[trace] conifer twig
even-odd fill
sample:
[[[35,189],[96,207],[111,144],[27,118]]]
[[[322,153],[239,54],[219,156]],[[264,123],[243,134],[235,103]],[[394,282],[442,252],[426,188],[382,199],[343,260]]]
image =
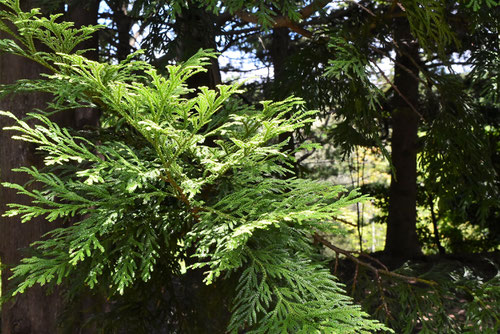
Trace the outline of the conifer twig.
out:
[[[379,72],[387,83],[392,87],[395,91],[406,103],[410,108],[421,120],[425,122],[425,118],[423,116],[416,108],[408,99],[399,89],[386,75],[384,72],[378,65],[375,61],[371,61],[373,65],[377,68]]]
[[[335,260],[334,275],[338,274],[337,273],[337,271],[339,263],[339,253],[336,252],[335,255],[336,256]]]
[[[313,35],[313,33],[303,28],[289,18],[285,16],[279,16],[273,19],[272,28],[286,27],[295,32],[307,38],[311,38]],[[304,20],[308,18],[320,9],[326,6],[330,1],[328,0],[317,0],[304,7],[299,11],[300,19]],[[244,21],[250,23],[258,24],[258,17],[254,14],[239,10],[236,14],[239,17]]]
[[[393,319],[393,318],[388,307],[385,297],[385,295],[381,281],[381,277],[380,277],[379,273],[376,273],[376,279],[378,288],[380,292],[380,296],[384,310],[389,319]]]
[[[355,272],[353,278],[352,290],[351,294],[354,295],[355,290],[357,282],[357,279],[359,271],[359,264],[357,263],[355,268]]]
[[[342,218],[337,217],[333,217],[333,219],[339,222],[352,226],[357,227],[357,225]]]
[[[352,261],[358,265],[362,266],[368,269],[373,272],[376,276],[380,274],[387,276],[393,277],[407,282],[411,284],[421,283],[432,286],[436,286],[437,282],[416,277],[408,276],[400,274],[384,269],[378,269],[374,267],[370,264],[366,262],[362,261],[357,257],[352,254],[355,252],[348,251],[340,248],[334,245],[317,233],[313,235],[314,240],[322,244],[328,248],[336,252],[344,255]]]

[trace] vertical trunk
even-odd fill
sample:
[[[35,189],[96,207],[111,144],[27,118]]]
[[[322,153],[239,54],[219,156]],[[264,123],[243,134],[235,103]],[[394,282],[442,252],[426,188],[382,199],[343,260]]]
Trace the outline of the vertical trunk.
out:
[[[229,294],[223,287],[228,285],[226,281],[219,284],[206,285],[202,283],[203,277],[203,270],[189,270],[185,275],[173,279],[174,290],[173,294],[176,300],[176,315],[181,333],[224,333],[230,316],[229,309],[230,305]],[[174,28],[176,34],[175,47],[176,60],[183,61],[188,59],[201,49],[209,49],[216,50],[216,29],[214,15],[191,4],[187,8],[183,8],[181,13],[177,16]],[[189,88],[195,89],[201,86],[206,86],[211,89],[216,89],[217,85],[221,83],[220,71],[217,59],[212,59],[207,72],[198,73],[187,80]],[[208,138],[205,144],[209,146],[214,145],[213,138]],[[197,93],[193,92],[189,97]]]
[[[74,22],[76,27],[80,27],[86,25],[93,25],[97,24],[98,16],[99,0],[88,0],[84,2],[80,0],[71,0],[68,5],[68,11],[66,14],[66,21]],[[86,126],[97,126],[99,122],[100,113],[98,109],[84,108],[86,109],[80,108],[74,112],[74,126],[79,129],[80,129]],[[94,34],[94,36],[80,44],[79,49],[88,50],[84,55],[89,59],[97,61],[98,57],[99,40],[97,34]]]
[[[17,297],[15,301],[2,306],[2,334],[54,333],[56,326],[56,318],[60,308],[60,300],[55,294],[46,296],[41,288],[36,287]],[[16,265],[25,254],[23,250],[49,230],[59,226],[57,223],[49,223],[41,219],[35,219],[29,223],[21,224],[18,217],[0,217],[0,255],[2,264],[10,267]],[[24,166],[40,166],[40,158],[35,153],[34,146],[20,141],[13,141],[10,137],[12,132],[0,131],[0,159],[1,181],[23,184],[28,181],[26,174],[11,172],[13,168]],[[26,78],[37,78],[43,70],[40,66],[25,59],[12,55],[2,54],[0,58],[0,80],[1,84],[14,83],[17,79]],[[21,94],[0,101],[0,109],[9,111],[21,118],[28,112],[36,108],[43,108],[48,99],[47,95],[36,93]],[[7,203],[13,203],[30,204],[30,199],[25,196],[18,195],[12,189],[0,188],[0,212],[7,210]],[[8,285],[9,270],[5,268],[2,272],[2,289],[6,292]],[[0,118],[0,128],[12,124],[11,120]]]
[[[47,291],[39,287],[34,287],[22,295],[17,296],[15,300],[2,306],[1,323],[1,334],[51,334],[57,332],[57,318],[62,308],[61,299],[57,293],[47,295]],[[56,227],[61,226],[58,222],[50,223],[41,219],[35,219],[29,223],[21,224],[18,217],[0,217],[0,258],[3,265],[9,266],[2,271],[2,286],[4,293],[8,288],[9,268],[19,263],[20,259],[27,255],[24,251],[34,241],[40,239],[43,234]],[[1,181],[23,184],[28,181],[26,174],[11,172],[13,168],[24,166],[40,166],[41,162],[40,156],[36,154],[33,145],[11,139],[12,132],[0,131],[0,161]],[[0,57],[0,82],[4,84],[13,83],[18,79],[27,78],[38,78],[40,73],[44,71],[39,65],[26,59],[3,53]],[[7,110],[21,118],[28,112],[36,108],[43,108],[50,97],[45,94],[32,93],[17,95],[0,101],[0,110]],[[96,118],[91,112],[86,114],[69,112],[55,115],[55,119],[58,123],[74,127],[78,122],[78,117],[85,122],[95,122]],[[12,189],[0,188],[0,212],[4,212],[8,203],[30,204],[29,198],[16,194]],[[85,20],[85,14],[87,10],[80,9],[75,18],[80,18],[78,24],[95,24],[95,20],[90,22]],[[27,0],[22,2],[22,8],[27,9],[41,6],[41,1]],[[0,128],[11,124],[10,120],[0,117]],[[97,2],[92,0],[93,10],[97,11]]]
[[[439,232],[438,225],[438,219],[436,216],[434,208],[434,199],[432,195],[430,194],[428,198],[429,207],[431,214],[431,218],[433,227],[434,239],[436,245],[438,249],[439,254],[442,255],[446,254],[446,252],[443,246],[441,245]]]
[[[202,8],[192,5],[183,9],[181,14],[179,14],[175,23],[174,29],[177,36],[175,41],[176,45],[176,56],[178,61],[185,61],[201,49],[210,49],[217,50],[215,39],[216,35],[216,28],[213,14],[207,12]],[[207,72],[198,73],[190,78],[187,83],[192,88],[203,86],[207,86],[211,89],[215,89],[217,85],[221,83],[220,71],[217,59],[212,59]]]
[[[289,78],[286,73],[286,62],[289,52],[290,43],[289,28],[274,28],[272,32],[270,51],[269,49],[271,61],[273,66],[274,78],[272,89],[272,95],[269,99],[278,100],[282,100],[290,95],[289,89],[285,86]],[[295,147],[293,132],[288,132],[280,135],[278,140],[282,142],[287,140],[287,144],[284,148],[284,151],[288,152],[292,152]],[[292,172],[285,176],[286,178],[294,176]]]
[[[286,81],[290,79],[286,76],[285,68],[286,70],[286,60],[288,56],[290,41],[289,31],[288,28],[274,28],[272,32],[272,37],[270,49],[269,51],[274,73],[273,98],[280,100],[285,98],[289,95],[287,89],[283,89]]]
[[[116,57],[119,61],[124,60],[131,52],[130,37],[130,31],[133,25],[133,21],[128,15],[128,10],[129,0],[123,1],[117,1],[112,3],[112,8],[117,31],[117,39],[118,37],[116,48]]]
[[[404,100],[398,93],[394,92],[392,120],[392,161],[395,171],[392,177],[390,188],[389,213],[387,225],[387,233],[385,251],[392,256],[402,259],[409,259],[421,255],[421,249],[416,232],[417,163],[417,136],[419,117],[412,107],[417,108],[418,104],[418,82],[415,77],[419,72],[417,65],[418,59],[418,45],[411,34],[409,24],[404,18],[396,20],[394,39],[398,46],[396,57],[396,62],[404,66],[412,72],[412,74],[396,64],[395,71],[394,85],[405,98]]]

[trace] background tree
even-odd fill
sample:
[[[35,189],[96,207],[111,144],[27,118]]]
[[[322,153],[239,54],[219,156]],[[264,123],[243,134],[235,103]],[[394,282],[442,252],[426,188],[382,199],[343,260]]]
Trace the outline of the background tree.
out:
[[[251,103],[260,99],[280,99],[292,93],[304,98],[308,107],[321,110],[322,128],[308,125],[293,133],[287,131],[280,135],[279,141],[289,143],[282,151],[290,152],[313,138],[336,148],[334,165],[324,169],[326,178],[338,173],[341,159],[356,153],[359,147],[377,149],[390,159],[392,180],[390,187],[368,185],[367,189],[378,198],[384,211],[380,220],[387,222],[387,238],[384,262],[396,268],[407,259],[421,257],[423,244],[424,253],[453,253],[459,250],[488,251],[498,248],[498,170],[497,166],[498,108],[498,5],[493,1],[428,1],[419,7],[413,1],[392,2],[347,2],[335,5],[327,1],[275,1],[241,2],[193,1],[188,3],[172,1],[107,1],[108,9],[99,15],[109,27],[101,35],[101,56],[116,63],[142,44],[146,51],[143,57],[162,71],[165,65],[187,59],[201,47],[253,55],[274,74],[246,84],[247,91],[237,93],[238,97]],[[183,275],[183,280],[171,280],[171,285],[143,285],[124,297],[115,297],[109,319],[141,315],[152,324],[157,314],[170,309],[166,306],[174,300],[184,328],[195,325],[207,332],[219,327],[227,315],[227,300],[199,307],[216,313],[196,312],[203,319],[220,319],[221,323],[203,323],[186,310],[196,309],[193,305],[204,299],[204,292],[192,299],[185,297],[199,290],[199,276],[193,276],[190,282]],[[188,82],[192,89],[205,85],[212,88],[221,81],[217,59],[211,58],[210,70],[191,77]],[[386,310],[384,303],[394,309],[409,302],[395,298],[408,293],[395,288],[394,292],[385,297],[397,300],[393,304],[384,302],[371,309]],[[308,154],[296,157],[295,168],[305,177]],[[480,279],[488,284],[469,288],[481,294],[492,285],[489,274]],[[362,220],[358,219],[357,226],[360,248],[363,244]],[[224,70],[244,72],[231,62]],[[406,310],[409,318],[423,321],[421,316]],[[217,137],[208,137],[207,145],[216,147]],[[358,281],[358,269],[354,270],[353,295]],[[367,293],[380,290],[372,286],[357,291]],[[454,72],[455,64],[465,65],[463,72]],[[169,289],[183,292],[175,294],[157,293]],[[447,269],[439,271],[443,275],[456,275]],[[346,167],[350,171],[356,171],[358,164]],[[194,98],[197,93],[192,92],[186,95]],[[391,322],[400,331],[398,322]],[[444,280],[439,286],[448,286]],[[444,296],[440,290],[435,296]],[[378,282],[378,272],[373,278]]]
[[[56,326],[56,320],[61,311],[61,303],[57,294],[48,295],[41,289],[34,289],[14,302],[2,305],[2,333],[53,333]],[[10,217],[2,216],[0,220],[0,257],[3,266],[2,275],[2,285],[4,294],[9,285],[10,268],[18,264],[20,260],[28,254],[27,249],[31,243],[39,239],[47,232],[56,227],[60,226],[61,222],[47,223],[43,220],[39,219],[27,224],[20,225],[18,220]],[[0,138],[2,182],[15,182],[24,185],[28,180],[25,175],[12,172],[12,169],[25,165],[40,166],[41,162],[40,158],[35,152],[35,147],[27,143],[13,142],[9,133],[1,131]],[[30,60],[14,55],[2,53],[0,57],[1,74],[0,79],[2,84],[12,84],[21,79],[40,79],[40,74],[46,72],[42,66]],[[44,108],[50,100],[50,96],[45,93],[20,93],[13,97],[5,98],[5,92],[4,97],[0,102],[0,109],[9,110],[18,117],[25,117],[27,112],[40,108]],[[74,21],[77,26],[93,24],[97,23],[97,1],[90,1],[85,4],[74,2],[70,3],[65,14],[66,18]],[[89,110],[75,110],[56,115],[53,119],[60,124],[66,126],[80,127],[90,124],[96,124],[98,118]],[[6,211],[8,203],[16,202],[28,204],[27,198],[19,195],[14,191],[2,187],[0,194],[0,205],[2,213]],[[22,5],[24,9],[39,7],[43,5],[43,1],[23,1]],[[96,39],[90,39],[81,47],[97,49]],[[0,123],[2,128],[12,123],[2,116]],[[8,34],[2,32],[3,38],[11,38]],[[2,24],[10,24],[4,21],[2,16]]]
[[[310,20],[296,21],[301,27],[310,27],[310,31],[302,30],[302,36],[311,37],[317,31],[316,37],[308,41],[301,40],[298,35],[291,50],[298,55],[295,62],[288,65],[288,73],[275,76],[274,81],[286,83],[279,91],[288,91],[303,96],[312,105],[333,114],[338,120],[333,133],[335,142],[348,152],[356,145],[385,147],[383,139],[388,138],[391,144],[390,157],[393,175],[388,202],[386,253],[391,257],[400,257],[395,263],[421,255],[421,247],[417,235],[417,156],[421,157],[420,161],[427,185],[437,180],[433,193],[441,189],[443,198],[449,195],[455,198],[476,188],[475,198],[483,197],[483,212],[488,206],[490,195],[495,192],[492,187],[495,174],[488,157],[490,156],[486,138],[482,132],[481,110],[466,100],[470,95],[453,96],[459,103],[453,104],[450,92],[465,91],[460,74],[453,74],[451,67],[462,55],[482,49],[479,45],[496,39],[486,32],[482,43],[475,39],[474,47],[466,41],[468,36],[477,34],[477,14],[465,3],[450,3],[430,1],[421,7],[415,7],[412,3],[388,4],[381,2],[361,2],[320,12]],[[314,69],[326,68],[329,61],[331,65],[328,70],[331,83],[318,79]],[[383,72],[378,62],[384,58],[393,64],[394,77]],[[275,14],[274,21],[266,24],[272,27],[286,24],[293,27],[293,22]],[[389,87],[383,92],[371,83],[370,77],[376,75]],[[242,12],[239,17],[250,22],[259,22],[258,17]],[[460,158],[464,152],[477,153],[477,158],[466,161]],[[490,14],[498,11],[490,11],[489,17],[483,16],[486,26],[498,20]],[[475,138],[475,140],[456,140],[452,145],[448,145],[450,138]],[[454,123],[453,133],[447,132],[450,123]],[[313,50],[313,57],[307,57],[307,49]],[[438,152],[436,148],[440,145],[447,146]],[[465,61],[473,65],[473,57]],[[260,22],[265,27],[266,19]],[[272,46],[269,53],[272,59]],[[457,167],[457,172],[450,172]]]

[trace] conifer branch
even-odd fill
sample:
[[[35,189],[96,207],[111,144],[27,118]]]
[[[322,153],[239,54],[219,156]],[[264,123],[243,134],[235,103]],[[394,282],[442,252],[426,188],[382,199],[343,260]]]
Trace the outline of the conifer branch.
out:
[[[285,27],[307,38],[312,38],[313,33],[307,30],[302,27],[304,24],[299,25],[288,17],[284,16],[279,16],[272,19],[271,28],[276,28]],[[326,6],[330,1],[328,0],[316,0],[299,10],[299,14],[300,20],[304,20],[308,18],[320,9]],[[259,24],[259,19],[256,15],[241,10],[236,12],[236,15],[246,22],[250,23]]]
[[[361,260],[353,255],[353,252],[342,249],[336,246],[331,243],[326,239],[317,233],[313,235],[314,240],[322,244],[337,253],[342,254],[355,263],[368,269],[374,273],[375,275],[382,274],[386,276],[393,277],[407,282],[411,284],[421,283],[432,286],[436,286],[438,284],[434,281],[426,280],[421,278],[403,275],[390,271],[386,269],[379,269],[374,267],[370,264]]]
[[[56,67],[54,73],[35,80],[21,80],[11,90],[51,92],[53,99],[47,114],[96,104],[104,113],[107,126],[97,135],[61,127],[46,116],[44,111],[29,114],[38,122],[27,122],[7,112],[0,113],[15,120],[17,124],[6,129],[16,131],[15,139],[35,144],[43,154],[44,168],[24,167],[15,170],[27,174],[31,181],[40,183],[40,190],[9,182],[2,185],[32,198],[31,204],[11,203],[5,215],[19,216],[23,223],[42,216],[47,220],[72,219],[73,224],[52,231],[33,245],[36,255],[24,259],[11,272],[19,282],[12,295],[22,293],[35,285],[68,285],[72,295],[88,293],[87,289],[99,288],[111,299],[134,295],[140,288],[164,286],[164,279],[179,275],[187,253],[194,257],[187,269],[206,268],[205,282],[209,284],[229,274],[239,275],[237,291],[233,296],[233,307],[228,332],[268,333],[289,332],[320,333],[392,331],[378,321],[370,319],[345,293],[326,267],[317,258],[308,236],[313,230],[331,231],[331,225],[320,223],[331,221],[341,209],[365,199],[355,191],[347,192],[344,187],[304,179],[276,177],[286,174],[293,157],[283,151],[283,143],[277,140],[283,133],[295,131],[315,121],[317,112],[305,110],[303,101],[293,97],[278,102],[264,101],[261,108],[243,104],[235,107],[229,99],[240,91],[236,85],[220,85],[216,91],[201,87],[193,97],[187,97],[186,79],[202,71],[212,53],[202,50],[181,65],[168,65],[164,77],[148,63],[133,60],[134,55],[115,65],[88,60],[79,53],[73,54],[74,45],[88,37],[97,27],[73,29],[70,23],[58,23],[55,16],[48,20],[34,16],[24,20],[17,19],[25,14],[18,8],[18,0],[0,0],[16,8],[13,15],[0,11],[14,25],[29,25],[30,29],[23,30],[29,47],[23,50],[4,40],[0,44],[4,51],[47,61]],[[41,54],[34,49],[34,40],[46,43],[51,52]],[[206,145],[206,139],[217,137],[214,145]],[[307,7],[302,16],[313,15]],[[46,40],[47,34],[58,37]]]

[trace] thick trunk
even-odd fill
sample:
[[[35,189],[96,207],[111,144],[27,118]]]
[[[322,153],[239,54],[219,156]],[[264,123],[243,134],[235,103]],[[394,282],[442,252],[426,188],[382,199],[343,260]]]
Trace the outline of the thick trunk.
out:
[[[417,64],[418,60],[418,46],[410,32],[408,21],[399,18],[394,33],[394,38],[398,46],[396,53],[396,62],[406,67],[395,65],[395,72],[394,84],[399,92],[394,92],[392,120],[392,161],[395,171],[392,177],[390,188],[389,213],[387,225],[387,232],[385,250],[389,255],[403,259],[409,259],[421,255],[421,248],[417,238],[416,227],[417,166],[417,136],[419,117],[414,108],[418,108],[418,82],[416,78],[419,72]],[[410,70],[412,74],[408,72],[405,68]]]
[[[3,305],[2,310],[2,334],[54,333],[56,325],[56,317],[60,309],[60,303],[56,295],[46,296],[41,288],[34,288],[21,295],[13,302]],[[35,219],[28,223],[21,224],[19,217],[0,217],[0,255],[2,263],[10,267],[17,264],[23,256],[28,255],[22,251],[49,230],[59,226],[57,223],[49,223],[41,219]],[[0,131],[0,159],[1,181],[23,184],[29,180],[26,174],[13,172],[10,170],[23,166],[40,166],[40,157],[35,154],[35,146],[11,139],[12,132]],[[12,83],[21,78],[38,78],[39,74],[43,69],[38,65],[16,56],[2,54],[0,58],[0,80],[1,84]],[[21,118],[35,108],[43,108],[48,99],[47,95],[33,93],[29,94],[21,94],[0,101],[0,110],[7,110]],[[0,188],[0,212],[7,210],[7,203],[18,203],[26,205],[30,203],[29,197],[18,195],[12,189]],[[5,291],[8,286],[9,269],[3,269],[2,274],[2,287]],[[12,121],[6,118],[0,118],[0,128],[11,125]]]
[[[47,295],[47,291],[39,287],[35,287],[20,295],[13,301],[2,306],[2,334],[52,334],[57,332],[57,318],[62,308],[61,300],[57,293]],[[46,232],[61,225],[57,223],[49,223],[43,219],[35,219],[28,223],[21,224],[18,217],[0,217],[0,258],[3,265],[9,266],[2,271],[2,286],[4,293],[8,289],[10,272],[8,268],[18,264],[20,259],[27,255],[25,251],[33,241],[40,239]],[[22,166],[40,166],[41,162],[40,155],[35,153],[35,146],[11,139],[12,132],[0,131],[0,161],[1,181],[24,184],[28,181],[27,174],[11,172],[12,169]],[[14,83],[17,79],[28,78],[38,78],[40,73],[44,71],[39,65],[23,58],[3,53],[0,57],[0,80],[1,84]],[[49,98],[47,94],[31,93],[17,95],[0,101],[0,110],[7,110],[21,118],[28,112],[44,107]],[[97,117],[89,111],[84,115],[78,111],[57,114],[53,117],[58,123],[68,126],[73,126],[95,122]],[[12,189],[0,188],[0,212],[3,213],[7,208],[8,203],[30,204],[29,198],[16,194]],[[80,8],[78,14],[71,17],[79,18],[79,24],[89,24],[97,22],[85,20],[85,15],[87,11]],[[24,9],[42,6],[39,2],[33,0],[22,3]],[[11,124],[11,120],[4,118],[0,118],[0,129]],[[93,1],[93,10],[97,10],[97,2]]]

